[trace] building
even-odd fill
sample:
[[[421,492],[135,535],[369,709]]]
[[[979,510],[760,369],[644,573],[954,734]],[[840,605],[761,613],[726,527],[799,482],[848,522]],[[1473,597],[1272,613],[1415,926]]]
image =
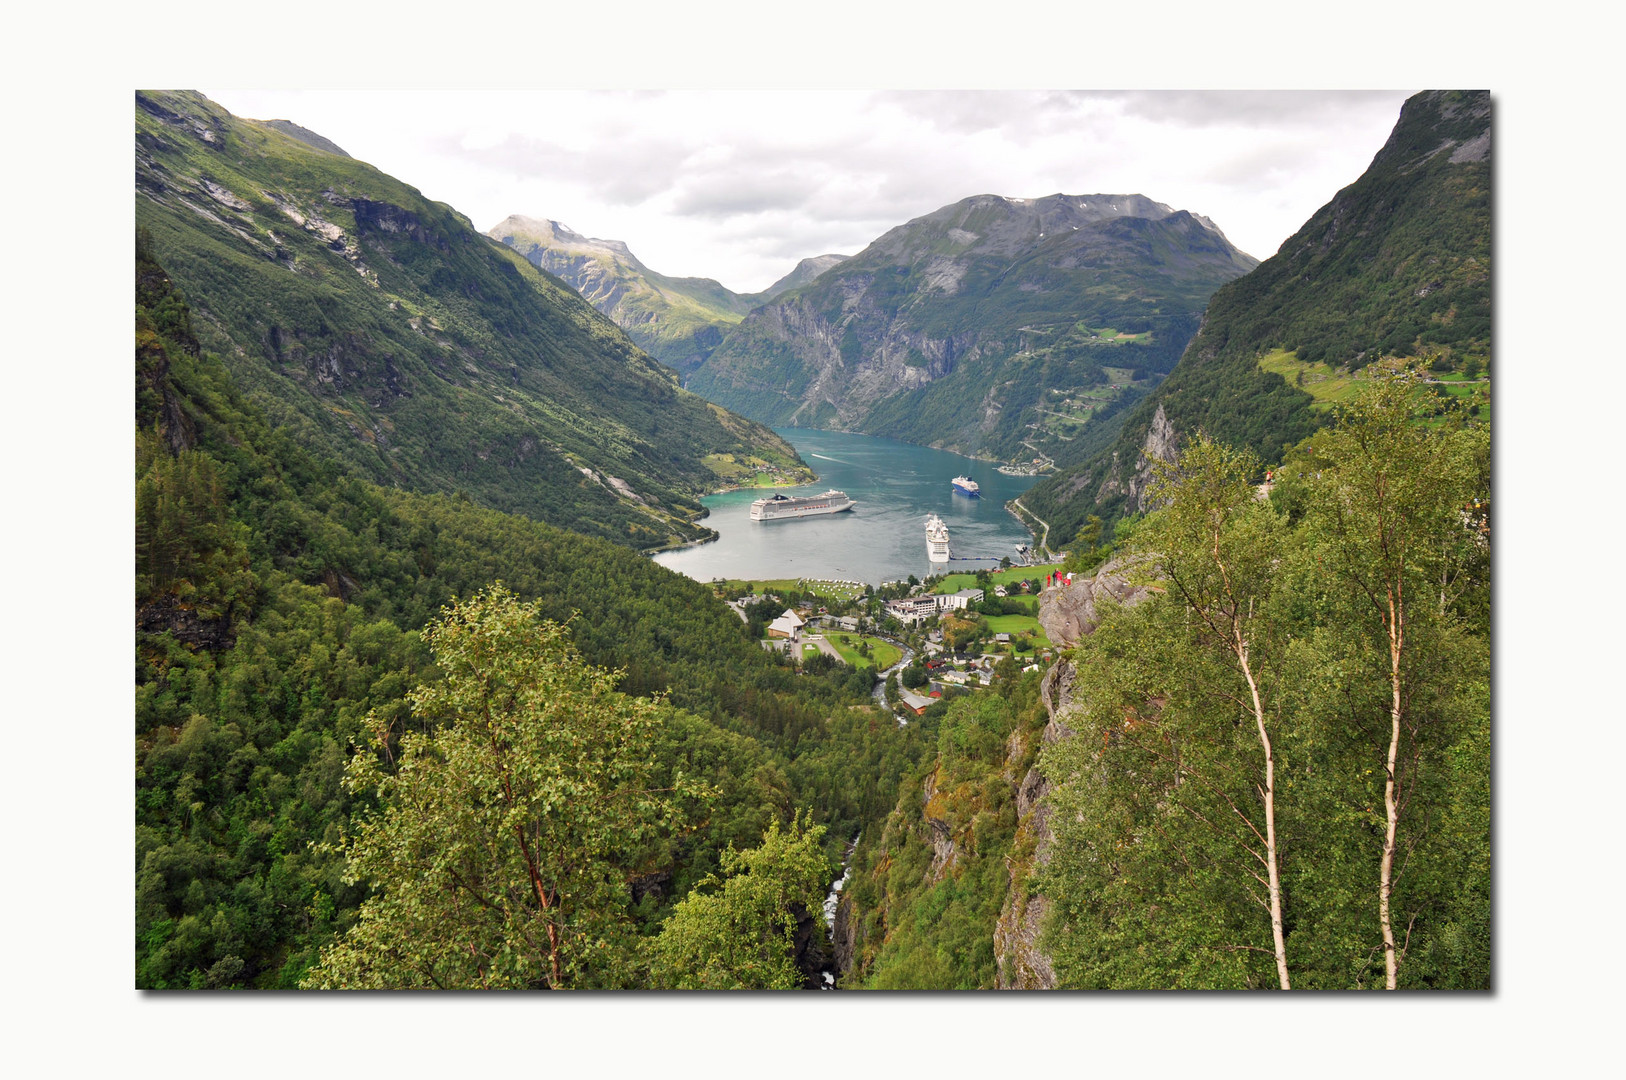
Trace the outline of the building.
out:
[[[779,618],[774,620],[767,628],[769,638],[786,638],[794,640],[798,637],[800,629],[805,623],[794,610],[788,609]]]
[[[887,601],[885,607],[888,613],[903,623],[916,623],[935,616],[940,609],[938,602],[940,597],[933,595]]]
[[[908,709],[916,715],[921,715],[933,702],[930,698],[919,695],[906,688],[900,691],[900,699],[904,707]]]
[[[983,600],[985,595],[984,590],[977,588],[966,588],[953,594],[938,597],[944,610],[963,610],[971,604],[979,603]]]

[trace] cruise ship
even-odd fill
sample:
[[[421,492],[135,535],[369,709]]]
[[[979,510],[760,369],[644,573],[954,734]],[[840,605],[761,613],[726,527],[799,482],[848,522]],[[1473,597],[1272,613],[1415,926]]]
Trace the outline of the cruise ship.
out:
[[[831,489],[820,495],[795,497],[777,494],[771,497],[756,500],[750,505],[750,520],[759,521],[830,514],[849,510],[857,504],[842,491]]]
[[[953,489],[958,493],[971,497],[980,497],[980,488],[977,482],[963,475],[955,477],[952,481]]]
[[[945,523],[934,513],[927,518],[925,525],[928,561],[935,564],[947,563],[950,558],[948,530]]]

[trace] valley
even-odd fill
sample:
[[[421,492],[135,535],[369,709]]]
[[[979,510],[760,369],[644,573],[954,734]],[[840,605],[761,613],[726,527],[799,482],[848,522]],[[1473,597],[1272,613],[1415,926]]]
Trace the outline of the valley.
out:
[[[514,213],[488,230],[296,122],[244,120],[196,92],[135,94],[133,759],[134,979],[139,990],[352,989],[1327,989],[1489,990],[1493,985],[1491,100],[1482,92],[1430,91],[1409,98],[1377,156],[1263,262],[1239,250],[1213,219],[1136,194],[970,195],[887,228],[852,256],[810,256],[758,293],[651,270],[623,243]],[[857,504],[838,513],[753,521],[754,500],[834,489]],[[928,557],[927,516],[947,528],[947,553]]]

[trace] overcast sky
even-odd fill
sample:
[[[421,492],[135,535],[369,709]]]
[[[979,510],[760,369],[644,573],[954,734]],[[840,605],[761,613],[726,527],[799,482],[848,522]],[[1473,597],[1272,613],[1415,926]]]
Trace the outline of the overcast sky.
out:
[[[206,91],[240,117],[290,119],[327,137],[355,156],[463,212],[483,231],[511,214],[555,219],[588,236],[622,240],[651,268],[667,274],[712,277],[740,293],[763,289],[808,255],[857,252],[887,229],[970,195],[1138,194],[1212,218],[1243,251],[1265,259],[1336,191],[1358,177],[1387,137],[1410,90],[1314,91],[599,91]]]

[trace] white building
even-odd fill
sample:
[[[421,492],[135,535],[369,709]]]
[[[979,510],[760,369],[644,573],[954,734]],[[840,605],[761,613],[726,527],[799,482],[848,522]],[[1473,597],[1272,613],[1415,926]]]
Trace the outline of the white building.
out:
[[[796,639],[804,622],[794,610],[788,609],[780,617],[776,619],[768,626],[767,631],[769,637]]]

